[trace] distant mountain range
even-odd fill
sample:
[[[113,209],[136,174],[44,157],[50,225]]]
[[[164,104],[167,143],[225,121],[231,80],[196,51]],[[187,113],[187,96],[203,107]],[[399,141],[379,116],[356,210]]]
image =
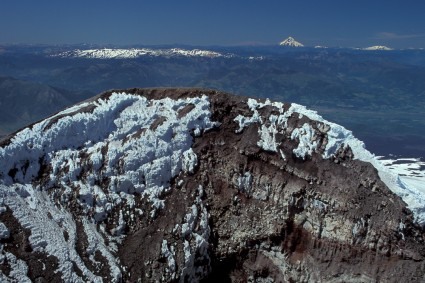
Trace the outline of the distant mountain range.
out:
[[[123,49],[121,48],[104,48],[100,49],[96,49],[80,50],[78,49],[51,55],[54,57],[76,57],[98,59],[108,59],[115,58],[119,59],[134,58],[145,56],[182,57],[206,57],[210,58],[225,57],[232,57],[232,54],[224,54],[217,52],[206,50],[194,49],[190,50],[178,48],[164,49],[136,48]]]
[[[237,52],[233,52],[225,51],[225,48],[219,48],[219,50],[211,50],[213,49],[217,49],[217,47],[209,49],[197,48],[192,48],[188,47],[184,48],[175,47],[171,48],[159,47],[154,48],[150,47],[133,47],[125,48],[92,46],[88,49],[85,44],[83,48],[75,48],[72,46],[67,46],[46,47],[35,52],[40,52],[45,55],[55,58],[75,58],[98,59],[132,59],[146,57],[180,58],[188,57],[186,58],[228,58],[241,57]],[[321,46],[307,46],[297,40],[293,37],[290,36],[279,43],[279,47],[302,48],[309,48],[324,49],[329,47]],[[377,45],[363,48],[336,48],[339,49],[347,49],[371,51],[389,51],[394,49],[381,45]],[[25,49],[37,49],[37,46],[30,46]],[[241,58],[248,59],[252,59],[257,57],[247,56]],[[7,47],[2,52],[8,52]],[[12,47],[12,49],[16,49],[16,47]]]

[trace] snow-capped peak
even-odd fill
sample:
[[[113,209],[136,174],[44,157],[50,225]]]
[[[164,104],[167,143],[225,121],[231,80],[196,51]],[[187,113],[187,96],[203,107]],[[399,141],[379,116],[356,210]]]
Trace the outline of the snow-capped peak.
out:
[[[291,36],[287,38],[278,44],[281,46],[296,47],[303,47],[305,46],[301,43],[297,41],[292,37]]]
[[[378,45],[374,46],[372,46],[364,48],[362,49],[365,50],[370,51],[381,50],[386,51],[393,50],[393,49],[386,46]]]

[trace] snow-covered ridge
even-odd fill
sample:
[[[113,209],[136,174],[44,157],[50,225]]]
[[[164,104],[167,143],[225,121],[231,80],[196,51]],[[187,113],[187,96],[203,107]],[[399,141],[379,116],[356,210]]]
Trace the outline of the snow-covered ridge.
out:
[[[241,132],[245,126],[255,123],[260,123],[259,131],[260,139],[257,144],[265,150],[277,152],[277,147],[279,144],[276,140],[276,134],[280,133],[277,128],[286,129],[288,119],[295,113],[301,116],[306,116],[312,120],[318,121],[326,125],[328,129],[327,134],[327,142],[326,147],[321,156],[326,159],[334,155],[341,146],[350,146],[352,150],[357,152],[356,158],[373,156],[369,152],[364,149],[364,143],[353,136],[352,132],[337,124],[325,120],[319,115],[315,111],[309,110],[303,106],[293,102],[288,110],[284,111],[284,104],[279,102],[271,102],[269,99],[262,103],[254,99],[248,99],[248,105],[253,114],[250,118],[239,115],[234,119],[239,123],[239,128],[236,132]],[[310,124],[305,124],[300,128],[294,129],[291,134],[291,139],[295,140],[299,140],[299,146],[294,150],[294,154],[298,157],[304,159],[308,156],[317,151],[318,144],[315,140],[315,131]],[[279,115],[272,114],[268,118],[269,121],[264,121],[264,118],[259,114],[258,110],[266,106],[275,106],[279,111]]]
[[[217,58],[222,57],[229,58],[235,56],[231,54],[224,54],[217,52],[208,50],[192,49],[190,50],[178,48],[166,49],[133,48],[129,49],[111,48],[104,48],[102,49],[92,49],[82,50],[78,49],[64,52],[57,54],[51,55],[54,57],[63,57],[82,58],[105,59],[117,59],[136,58],[145,56],[162,57],[175,57],[179,56],[186,57],[200,57]]]
[[[326,148],[321,153],[323,158],[328,159],[335,155],[340,148],[349,146],[353,153],[355,159],[371,163],[378,171],[380,178],[388,187],[391,190],[402,198],[407,204],[414,214],[416,219],[421,225],[425,225],[425,178],[421,179],[415,178],[413,182],[411,177],[400,177],[400,168],[396,169],[390,167],[387,162],[383,162],[377,157],[365,149],[364,143],[353,136],[352,132],[337,124],[328,121],[324,119],[315,111],[309,110],[304,106],[293,103],[287,111],[283,110],[284,103],[266,101],[262,103],[254,99],[248,99],[248,105],[253,114],[249,117],[239,115],[234,119],[239,125],[239,129],[235,132],[242,132],[245,127],[253,123],[259,123],[259,140],[256,144],[267,151],[272,151],[280,154],[283,159],[285,159],[284,153],[278,151],[279,142],[276,139],[277,134],[283,134],[287,127],[287,120],[296,112],[300,117],[305,116],[314,121],[317,121],[323,124],[322,128],[326,132],[327,138]],[[313,152],[319,153],[318,144],[316,140],[317,132],[310,124],[306,123],[301,127],[294,129],[291,134],[291,139],[298,141],[298,147],[292,151],[299,158],[305,159],[307,156],[311,156]],[[258,110],[266,106],[271,106],[276,107],[279,111],[279,115],[270,115],[267,122],[260,114]],[[417,163],[422,169],[424,164]]]
[[[210,115],[208,98],[204,96],[197,98],[175,100],[169,99],[149,100],[141,96],[122,93],[113,93],[107,100],[99,99],[92,103],[96,106],[93,111],[88,113],[77,111],[85,108],[89,102],[72,107],[16,134],[8,145],[0,149],[0,182],[6,185],[31,183],[38,175],[40,168],[40,158],[53,165],[51,180],[58,180],[59,184],[67,184],[80,181],[77,176],[81,170],[79,152],[84,151],[88,156],[88,161],[92,166],[93,173],[99,170],[103,162],[108,162],[103,173],[110,177],[119,179],[117,187],[112,188],[116,191],[129,190],[120,186],[128,181],[135,187],[131,190],[142,192],[166,187],[169,180],[183,169],[193,170],[196,157],[191,149],[191,131],[197,134],[216,125],[208,119]],[[195,107],[183,117],[178,117],[178,111],[190,104]],[[166,166],[155,165],[155,160],[161,160],[164,156],[168,160]],[[124,168],[124,174],[116,174],[119,160]],[[102,157],[100,151],[105,145],[109,149]],[[62,173],[64,166],[68,168],[66,174]],[[141,183],[142,176],[145,184]]]

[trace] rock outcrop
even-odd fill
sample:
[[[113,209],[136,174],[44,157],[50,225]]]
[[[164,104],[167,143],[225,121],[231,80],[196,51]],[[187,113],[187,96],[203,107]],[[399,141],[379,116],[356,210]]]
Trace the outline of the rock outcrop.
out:
[[[0,281],[23,282],[31,280],[37,282],[198,282],[419,282],[425,280],[425,248],[423,231],[402,199],[390,189],[396,182],[367,161],[371,156],[347,130],[322,119],[316,114],[298,105],[253,100],[215,91],[191,89],[132,89],[108,92],[68,109],[0,141]]]

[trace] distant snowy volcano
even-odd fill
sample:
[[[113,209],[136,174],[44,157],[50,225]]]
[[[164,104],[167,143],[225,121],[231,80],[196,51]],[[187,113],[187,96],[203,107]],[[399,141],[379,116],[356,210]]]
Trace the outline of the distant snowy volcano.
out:
[[[393,49],[386,46],[376,45],[377,46],[372,46],[364,48],[362,49],[364,50],[371,51],[375,51],[377,50],[382,51],[380,50],[385,51],[393,50]]]
[[[289,37],[287,38],[278,44],[281,46],[294,47],[303,47],[305,46],[301,43],[297,41],[292,37]]]

